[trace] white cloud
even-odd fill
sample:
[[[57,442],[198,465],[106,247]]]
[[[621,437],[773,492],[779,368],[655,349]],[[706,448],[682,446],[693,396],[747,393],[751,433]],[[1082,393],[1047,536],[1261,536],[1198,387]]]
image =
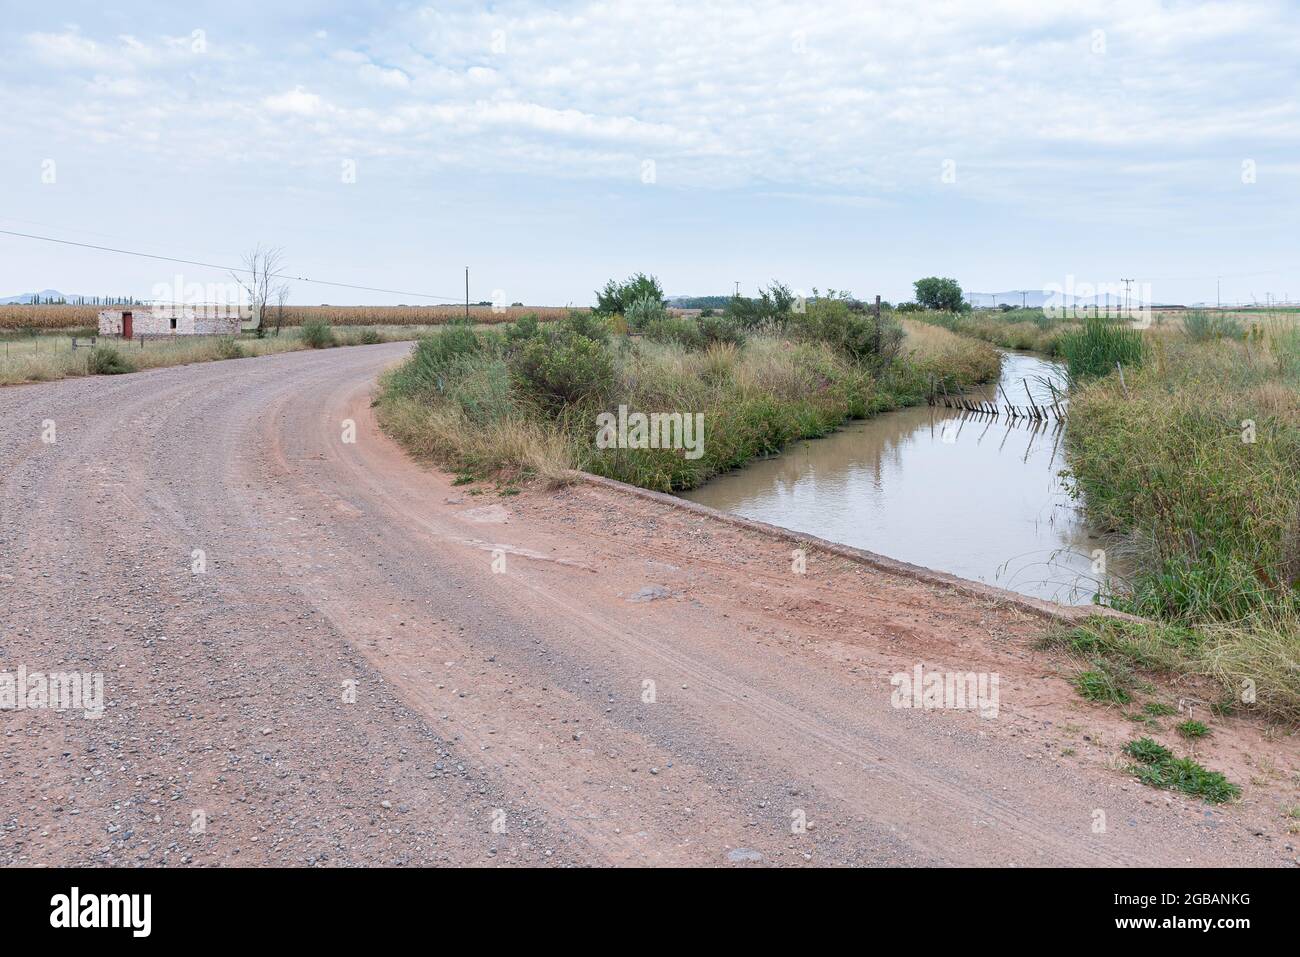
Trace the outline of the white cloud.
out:
[[[137,97],[145,90],[145,86],[136,78],[127,76],[117,76],[97,74],[87,83],[87,91],[93,95],[121,97]]]
[[[281,114],[290,114],[304,116],[315,116],[325,111],[326,105],[319,95],[305,91],[303,87],[299,86],[287,92],[265,97],[262,101],[263,106],[271,112]]]
[[[358,67],[358,74],[364,82],[375,85],[395,89],[407,89],[410,85],[410,80],[406,73],[398,69],[387,69],[368,62]]]
[[[929,192],[943,160],[955,160],[964,194],[1032,204],[1054,189],[1062,155],[1086,150],[1086,161],[1069,174],[1074,191],[1113,175],[1140,186],[1144,175],[1171,181],[1204,174],[1206,153],[1248,141],[1284,150],[1300,142],[1300,108],[1292,96],[1300,28],[1283,3],[1165,2],[1158,0],[1087,0],[1062,8],[1030,0],[833,2],[816,5],[757,0],[641,5],[581,1],[556,11],[508,1],[492,8],[432,6],[388,15],[358,36],[335,24],[314,34],[318,43],[260,52],[229,39],[219,23],[207,28],[217,55],[193,56],[186,38],[152,37],[141,30],[97,39],[74,29],[26,34],[25,51],[54,75],[53,92],[36,89],[26,107],[40,113],[42,95],[71,121],[95,120],[102,128],[138,129],[145,114],[114,102],[128,97],[150,103],[167,125],[169,143],[208,139],[225,124],[234,130],[250,113],[312,120],[257,146],[291,159],[339,147],[426,163],[577,178],[634,178],[641,158],[655,158],[663,184],[675,187],[754,187],[768,194],[859,205],[906,190]],[[96,101],[72,111],[57,89],[58,70],[79,72]]]
[[[31,33],[24,39],[39,61],[48,65],[62,68],[75,67],[102,69],[122,63],[121,58],[115,55],[108,47],[72,32],[58,33]]]

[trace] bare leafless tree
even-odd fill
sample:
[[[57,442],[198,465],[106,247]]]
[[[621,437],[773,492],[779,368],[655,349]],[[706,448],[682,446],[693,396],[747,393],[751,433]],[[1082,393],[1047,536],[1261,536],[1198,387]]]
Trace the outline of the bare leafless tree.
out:
[[[290,290],[289,284],[285,283],[279,283],[276,288],[276,316],[275,335],[279,337],[284,315],[285,307]]]
[[[269,247],[258,243],[252,250],[243,256],[243,271],[231,273],[232,277],[243,286],[249,300],[255,323],[256,334],[260,338],[265,335],[265,324],[266,310],[272,298],[279,295],[279,274],[283,265],[284,253],[282,247]]]

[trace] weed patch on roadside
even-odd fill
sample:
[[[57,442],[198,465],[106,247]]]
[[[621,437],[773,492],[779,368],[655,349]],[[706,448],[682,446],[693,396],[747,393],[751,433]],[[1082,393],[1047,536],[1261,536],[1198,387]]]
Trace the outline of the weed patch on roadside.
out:
[[[311,348],[316,349],[328,348],[334,346],[336,342],[332,328],[327,322],[313,320],[303,324],[300,331],[300,337],[304,344]]]
[[[1127,682],[1108,669],[1101,667],[1081,672],[1074,679],[1075,686],[1081,696],[1088,700],[1100,703],[1125,704],[1131,701],[1132,696],[1126,686]]]
[[[1240,788],[1231,782],[1220,772],[1210,771],[1191,758],[1175,758],[1171,751],[1148,737],[1131,741],[1123,747],[1124,753],[1136,761],[1126,769],[1144,784],[1161,789],[1178,791],[1201,798],[1210,803],[1223,803],[1240,797]]]
[[[116,348],[109,346],[97,346],[90,350],[88,361],[88,369],[92,375],[114,375],[135,372],[136,368],[129,358]]]

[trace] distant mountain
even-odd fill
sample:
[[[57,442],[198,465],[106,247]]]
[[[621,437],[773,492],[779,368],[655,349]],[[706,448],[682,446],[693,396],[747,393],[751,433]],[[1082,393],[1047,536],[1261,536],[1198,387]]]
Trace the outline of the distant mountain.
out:
[[[972,301],[977,306],[989,306],[1007,304],[1018,306],[1022,306],[1022,292],[1018,290],[999,292],[970,292],[966,294],[968,301]],[[1027,307],[1040,307],[1045,304],[1050,295],[1041,291],[1028,290],[1023,295],[1023,304]]]
[[[76,297],[64,294],[55,289],[47,289],[36,293],[28,293],[4,298],[0,298],[0,304],[7,304],[30,303],[37,297],[42,301],[49,299],[57,300],[62,299],[72,302]]]
[[[977,307],[986,307],[1005,304],[1019,307],[1023,305],[1030,308],[1042,308],[1052,299],[1059,306],[1108,305],[1114,306],[1122,304],[1124,294],[1122,287],[1109,293],[1103,292],[1096,296],[1083,297],[1038,290],[1013,290],[1001,292],[968,292],[965,297]],[[1139,296],[1139,286],[1135,283],[1130,292],[1130,306],[1155,305],[1157,303],[1144,303]]]

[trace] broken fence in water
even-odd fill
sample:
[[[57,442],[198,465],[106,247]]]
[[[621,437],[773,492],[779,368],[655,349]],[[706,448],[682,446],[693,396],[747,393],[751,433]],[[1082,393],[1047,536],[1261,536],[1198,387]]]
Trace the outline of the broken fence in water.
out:
[[[1052,394],[1052,401],[1048,404],[1035,400],[1027,382],[1021,379],[1029,405],[1018,406],[1012,403],[1000,383],[996,387],[1005,404],[1001,405],[988,399],[968,397],[964,394],[951,395],[941,383],[937,383],[932,379],[928,405],[937,405],[977,415],[986,415],[994,418],[1004,416],[1013,421],[1023,419],[1039,422],[1046,421],[1065,422],[1067,411],[1062,404],[1062,397],[1050,382],[1046,383]]]

